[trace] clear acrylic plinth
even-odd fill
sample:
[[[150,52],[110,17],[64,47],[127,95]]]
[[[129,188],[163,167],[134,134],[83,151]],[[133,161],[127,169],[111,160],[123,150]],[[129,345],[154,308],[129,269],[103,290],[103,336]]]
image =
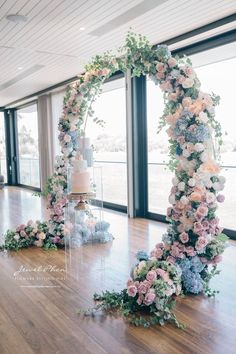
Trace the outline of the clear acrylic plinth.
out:
[[[105,269],[105,263],[104,252],[106,253],[106,247],[103,246],[114,238],[109,232],[109,224],[103,218],[102,178],[102,171],[101,167],[93,167],[91,173],[91,191],[88,193],[72,193],[69,180],[68,181],[69,188],[67,197],[68,201],[65,211],[65,230],[66,228],[65,243],[66,269],[68,274],[72,275],[78,279],[85,272],[86,264],[92,262],[93,275],[98,274],[95,276],[101,277]],[[71,171],[71,167],[68,173],[68,177],[70,177]],[[96,255],[99,249],[99,257]]]

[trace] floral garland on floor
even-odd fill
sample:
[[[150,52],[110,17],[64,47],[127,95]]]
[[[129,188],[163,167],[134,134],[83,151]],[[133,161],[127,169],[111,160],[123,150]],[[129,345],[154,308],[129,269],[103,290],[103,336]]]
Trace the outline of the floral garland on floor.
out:
[[[68,87],[65,95],[63,112],[59,122],[59,139],[63,156],[57,158],[54,175],[48,181],[47,191],[49,206],[51,213],[50,220],[45,223],[38,222],[20,226],[15,230],[9,230],[5,237],[5,249],[16,249],[33,245],[51,248],[64,245],[64,237],[69,230],[64,223],[64,208],[67,202],[65,197],[67,185],[66,176],[66,167],[72,163],[78,147],[78,138],[83,132],[83,126],[89,117],[93,116],[92,104],[101,91],[102,85],[106,79],[118,70],[125,72],[131,68],[133,76],[148,75],[164,92],[165,108],[159,128],[168,126],[170,169],[175,172],[169,201],[172,206],[166,211],[169,224],[167,233],[163,237],[163,242],[158,244],[149,256],[143,254],[134,270],[125,290],[120,293],[105,292],[100,296],[96,295],[95,300],[100,302],[97,307],[106,309],[115,308],[121,309],[136,325],[140,324],[149,325],[144,318],[135,316],[137,311],[148,311],[153,314],[152,323],[163,324],[165,320],[172,320],[177,324],[175,317],[171,310],[173,297],[180,294],[181,288],[186,293],[199,293],[203,291],[210,296],[215,294],[208,287],[210,278],[218,272],[216,267],[221,258],[227,237],[223,234],[216,216],[217,202],[224,202],[224,196],[220,193],[224,186],[225,178],[219,175],[220,169],[213,157],[212,135],[221,144],[221,126],[215,119],[215,107],[219,102],[219,97],[201,92],[199,81],[189,59],[172,57],[167,46],[161,45],[153,48],[146,38],[129,33],[124,46],[119,51],[120,56],[116,57],[109,53],[93,58],[92,62],[86,66],[84,74],[79,76],[77,81]],[[95,119],[95,123],[100,123]]]

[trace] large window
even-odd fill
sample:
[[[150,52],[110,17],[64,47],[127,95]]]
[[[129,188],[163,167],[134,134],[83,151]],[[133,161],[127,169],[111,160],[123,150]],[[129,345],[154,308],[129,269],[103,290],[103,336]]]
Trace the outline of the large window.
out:
[[[158,119],[163,115],[164,105],[163,94],[160,88],[150,80],[147,80],[147,116],[148,138],[148,211],[152,213],[162,214],[165,215],[168,204],[168,196],[170,192],[171,184],[171,178],[172,174],[167,167],[166,163],[168,162],[168,138],[165,129],[157,135],[158,127]]]
[[[37,105],[33,104],[17,110],[17,124],[18,138],[19,160],[19,183],[25,185],[38,188],[40,187],[39,158],[38,139],[38,126]]]
[[[93,105],[94,117],[97,117],[105,122],[104,128],[97,126],[89,120],[86,131],[86,135],[91,138],[95,150],[94,154],[95,160],[95,165],[102,166],[103,174],[103,195],[104,201],[120,205],[127,205],[127,172],[126,149],[126,112],[125,89],[125,78],[120,78],[115,80],[105,83],[103,87],[103,92]]]
[[[4,117],[4,113],[2,112],[0,112],[0,175],[3,175],[5,184],[7,182],[7,178],[6,161],[6,153],[5,136],[5,132]]]

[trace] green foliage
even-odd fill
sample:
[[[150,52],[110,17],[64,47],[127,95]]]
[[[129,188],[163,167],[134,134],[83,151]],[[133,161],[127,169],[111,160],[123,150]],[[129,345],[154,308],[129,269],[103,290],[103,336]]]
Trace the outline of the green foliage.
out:
[[[207,295],[209,297],[216,297],[214,296],[220,292],[217,290],[211,289],[209,285],[211,279],[215,276],[220,274],[220,270],[218,270],[216,265],[214,265],[211,270],[207,269],[203,275],[202,274],[204,281],[204,288],[203,290],[205,295]]]
[[[145,328],[149,328],[150,326],[158,324],[162,326],[167,322],[171,322],[179,328],[183,329],[186,327],[179,322],[173,312],[175,302],[172,298],[162,299],[158,302],[160,302],[159,310],[157,305],[150,306],[138,305],[136,299],[132,297],[128,296],[127,290],[125,289],[120,292],[109,291],[105,291],[100,294],[94,293],[94,299],[96,306],[87,310],[79,310],[78,313],[85,316],[95,316],[97,311],[102,310],[111,314],[117,312],[123,316],[130,323],[136,326],[141,326]]]

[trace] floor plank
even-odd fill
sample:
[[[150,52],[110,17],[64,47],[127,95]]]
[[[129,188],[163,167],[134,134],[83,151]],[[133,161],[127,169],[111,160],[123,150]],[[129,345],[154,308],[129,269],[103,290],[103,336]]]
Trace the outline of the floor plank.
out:
[[[72,268],[66,269],[65,251],[45,251],[35,248],[0,255],[0,354],[88,354],[150,353],[165,354],[187,354],[191,353],[202,354],[231,354],[236,353],[235,321],[236,315],[235,297],[236,283],[235,269],[236,263],[236,242],[232,241],[226,251],[221,266],[222,272],[211,284],[221,292],[214,300],[199,296],[190,296],[177,301],[176,315],[187,325],[186,331],[179,330],[170,325],[150,329],[136,328],[124,322],[123,318],[99,314],[94,318],[82,318],[77,315],[77,309],[92,306],[92,294],[105,289],[118,290],[124,287],[135,258],[135,253],[140,249],[150,250],[159,241],[166,228],[163,224],[143,219],[128,219],[125,215],[107,211],[104,216],[111,224],[111,231],[116,236],[113,242],[105,245],[85,246],[76,251]],[[32,197],[32,192],[16,188],[6,188],[0,194],[0,203],[1,217],[0,232],[30,219],[39,219],[46,217],[45,202],[36,197]],[[49,266],[53,266],[58,270],[49,272]],[[19,272],[22,267],[32,271]],[[46,271],[35,271],[39,266]],[[74,270],[75,264],[79,273]]]

